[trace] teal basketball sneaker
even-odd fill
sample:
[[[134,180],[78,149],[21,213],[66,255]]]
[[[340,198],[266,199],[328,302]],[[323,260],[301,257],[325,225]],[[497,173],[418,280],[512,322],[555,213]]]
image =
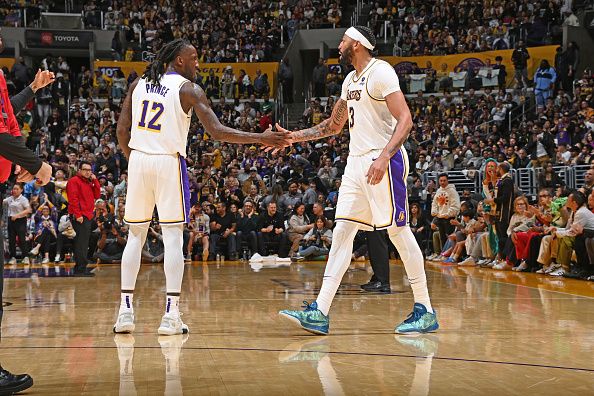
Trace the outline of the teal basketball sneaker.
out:
[[[297,324],[305,330],[314,334],[321,335],[327,335],[329,327],[329,316],[324,315],[318,308],[316,301],[310,304],[306,301],[304,301],[303,311],[297,311],[285,310],[279,311],[279,315]]]
[[[404,321],[396,327],[395,332],[399,334],[422,333],[426,333],[436,331],[439,327],[437,320],[436,313],[429,313],[424,305],[419,303],[415,303],[412,311]]]

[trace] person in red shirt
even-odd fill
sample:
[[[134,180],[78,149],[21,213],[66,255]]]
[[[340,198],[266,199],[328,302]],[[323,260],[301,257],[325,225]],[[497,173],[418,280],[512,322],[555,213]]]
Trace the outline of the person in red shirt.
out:
[[[89,245],[89,241],[91,230],[91,221],[94,215],[95,202],[100,196],[100,184],[96,177],[92,172],[91,164],[83,160],[79,166],[79,170],[77,174],[69,180],[66,190],[69,202],[68,209],[76,235],[74,239],[74,255],[75,261],[74,276],[84,276],[89,277],[94,275],[87,268],[88,261],[87,256]]]

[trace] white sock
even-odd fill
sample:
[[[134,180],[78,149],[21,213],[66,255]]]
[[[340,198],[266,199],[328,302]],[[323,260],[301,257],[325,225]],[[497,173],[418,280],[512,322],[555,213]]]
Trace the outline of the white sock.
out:
[[[424,262],[421,250],[417,243],[415,238],[409,226],[403,227],[392,227],[387,230],[391,241],[397,249],[403,262],[413,293],[414,301],[424,305],[429,313],[433,313],[428,291],[426,277],[424,267]]]
[[[179,303],[180,297],[178,294],[177,296],[167,295],[166,298],[166,313],[170,313],[179,314]]]
[[[137,277],[140,268],[141,258],[141,252],[145,242],[149,226],[149,223],[145,223],[141,224],[130,224],[127,242],[122,256],[121,269],[121,290],[134,290]]]
[[[125,310],[133,310],[133,293],[129,293],[123,292],[121,294],[120,311]]]
[[[333,234],[332,243],[324,275],[322,286],[316,300],[319,310],[327,316],[334,297],[344,275],[350,264],[353,247],[353,242],[358,229],[358,225],[345,221],[338,221]]]

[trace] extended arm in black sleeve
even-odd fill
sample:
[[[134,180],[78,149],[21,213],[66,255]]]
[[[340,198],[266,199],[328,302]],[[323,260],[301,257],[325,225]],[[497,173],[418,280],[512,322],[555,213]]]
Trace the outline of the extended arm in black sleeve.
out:
[[[35,94],[29,85],[27,87],[17,94],[11,97],[10,100],[15,115],[24,108],[26,104],[34,98]]]
[[[4,133],[0,135],[0,155],[12,162],[19,165],[33,175],[38,173],[42,165],[42,161],[37,157],[33,151],[26,147],[22,137],[14,136]]]

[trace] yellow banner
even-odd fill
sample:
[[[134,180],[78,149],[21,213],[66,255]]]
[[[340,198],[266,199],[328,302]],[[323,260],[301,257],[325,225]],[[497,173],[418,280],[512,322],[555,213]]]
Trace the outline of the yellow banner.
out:
[[[439,72],[443,64],[447,64],[447,71],[452,72],[459,67],[465,70],[469,67],[478,68],[486,64],[487,59],[491,60],[491,64],[495,64],[495,57],[500,56],[503,58],[502,64],[506,66],[508,84],[513,80],[514,74],[514,68],[511,61],[511,57],[513,50],[500,50],[494,51],[437,56],[399,57],[387,56],[389,57],[380,56],[379,58],[389,62],[396,70],[400,74],[408,74],[412,69],[415,62],[421,70],[427,67],[427,62],[431,62],[433,69]],[[554,65],[554,61],[557,45],[528,48],[530,58],[528,61],[528,77],[532,79],[542,60],[547,59],[551,65]],[[329,59],[328,64],[338,64],[338,59]]]
[[[15,62],[15,59],[13,58],[0,58],[0,68],[7,67],[9,71],[11,70]]]
[[[240,70],[244,70],[253,84],[256,75],[256,71],[260,70],[262,74],[267,74],[270,87],[270,97],[274,99],[274,94],[276,87],[276,77],[279,65],[277,62],[263,62],[259,63],[231,63],[227,64],[219,63],[208,63],[200,64],[199,72],[205,79],[212,69],[220,79],[226,66],[231,66],[236,77],[238,77]],[[109,79],[113,76],[116,70],[121,70],[126,77],[134,70],[138,75],[142,75],[146,67],[147,63],[143,62],[105,61],[94,61],[94,68],[102,71],[103,75]]]

